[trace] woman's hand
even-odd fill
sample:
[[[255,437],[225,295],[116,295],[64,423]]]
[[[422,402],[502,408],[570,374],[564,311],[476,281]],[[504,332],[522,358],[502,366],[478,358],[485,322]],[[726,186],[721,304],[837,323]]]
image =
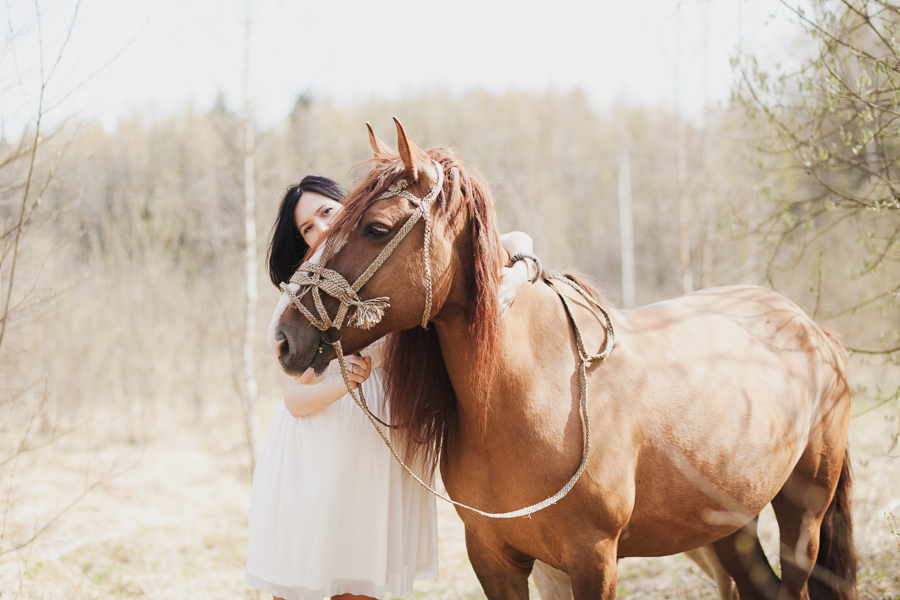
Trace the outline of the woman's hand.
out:
[[[363,357],[355,355],[344,356],[348,378],[353,385],[354,390],[361,383],[365,381],[370,376],[372,365],[371,358],[368,356]]]
[[[347,371],[348,378],[353,385],[353,389],[368,378],[371,373],[371,368],[372,362],[369,356],[363,357],[356,355],[345,355],[345,364]],[[316,377],[314,370],[310,367],[301,376],[294,378],[297,383],[304,385],[316,385],[322,382],[327,375],[323,375]]]

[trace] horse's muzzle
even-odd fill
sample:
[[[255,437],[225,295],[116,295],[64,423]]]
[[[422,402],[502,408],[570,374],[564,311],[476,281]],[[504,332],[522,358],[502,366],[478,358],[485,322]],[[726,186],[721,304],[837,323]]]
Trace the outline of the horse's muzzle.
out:
[[[321,374],[335,356],[334,351],[330,344],[325,342],[321,333],[316,331],[314,337],[311,333],[301,337],[310,339],[302,339],[279,327],[275,330],[272,348],[284,372],[295,377],[302,375],[308,368],[313,368],[317,376]]]

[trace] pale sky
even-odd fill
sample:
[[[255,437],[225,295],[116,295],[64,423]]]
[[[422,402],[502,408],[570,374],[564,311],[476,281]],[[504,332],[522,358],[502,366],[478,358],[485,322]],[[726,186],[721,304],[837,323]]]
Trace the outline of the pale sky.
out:
[[[524,0],[317,0],[251,0],[250,78],[255,112],[261,126],[270,126],[286,118],[298,94],[329,95],[346,103],[374,96],[395,97],[437,87],[457,92],[476,87],[497,91],[583,88],[598,107],[618,100],[675,106],[691,116],[728,98],[734,76],[729,61],[741,48],[771,62],[786,57],[799,29],[787,20],[787,13],[777,0],[560,0],[556,2]],[[118,118],[136,113],[162,115],[182,110],[188,103],[206,111],[221,92],[231,108],[241,108],[244,55],[245,0],[81,0],[72,34],[44,94],[52,123],[73,116],[114,126]],[[42,14],[39,29],[34,0],[7,0],[0,49],[0,117],[6,135],[15,138],[34,113],[40,88],[38,31],[43,39],[45,74],[49,71],[64,42],[67,26],[74,14],[76,0],[37,0]]]

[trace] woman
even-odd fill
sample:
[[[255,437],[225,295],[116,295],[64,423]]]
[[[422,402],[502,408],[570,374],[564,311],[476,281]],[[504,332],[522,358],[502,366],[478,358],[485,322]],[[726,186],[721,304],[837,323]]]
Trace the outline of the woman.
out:
[[[434,497],[403,472],[361,410],[347,393],[342,377],[336,371],[320,381],[313,381],[311,369],[298,379],[282,373],[283,397],[261,450],[253,482],[246,582],[262,591],[287,600],[317,600],[329,596],[346,599],[409,595],[414,580],[437,576],[436,514]],[[270,279],[277,286],[291,277],[309,249],[327,233],[334,218],[340,213],[345,192],[339,184],[323,177],[309,176],[286,191],[273,230],[268,259]],[[362,385],[371,410],[376,411],[382,404],[383,391],[377,344],[367,349],[365,357],[345,356],[349,377],[354,386]],[[529,265],[522,260],[503,270],[500,297],[501,309],[504,313],[528,277]],[[516,232],[500,237],[509,254],[531,251],[531,238]]]

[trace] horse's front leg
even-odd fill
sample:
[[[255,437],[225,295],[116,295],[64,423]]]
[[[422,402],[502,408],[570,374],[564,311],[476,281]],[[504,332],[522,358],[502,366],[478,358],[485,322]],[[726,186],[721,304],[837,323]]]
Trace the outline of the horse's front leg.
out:
[[[573,564],[566,566],[572,582],[572,589],[574,600],[612,600],[616,599],[617,581],[617,539],[601,540],[591,548],[583,550],[579,549]]]
[[[467,526],[465,535],[467,552],[474,571],[488,599],[493,600],[515,599],[524,600],[529,599],[528,580],[533,564],[533,559],[520,555],[514,551],[503,552],[496,548],[490,548],[475,536]]]

